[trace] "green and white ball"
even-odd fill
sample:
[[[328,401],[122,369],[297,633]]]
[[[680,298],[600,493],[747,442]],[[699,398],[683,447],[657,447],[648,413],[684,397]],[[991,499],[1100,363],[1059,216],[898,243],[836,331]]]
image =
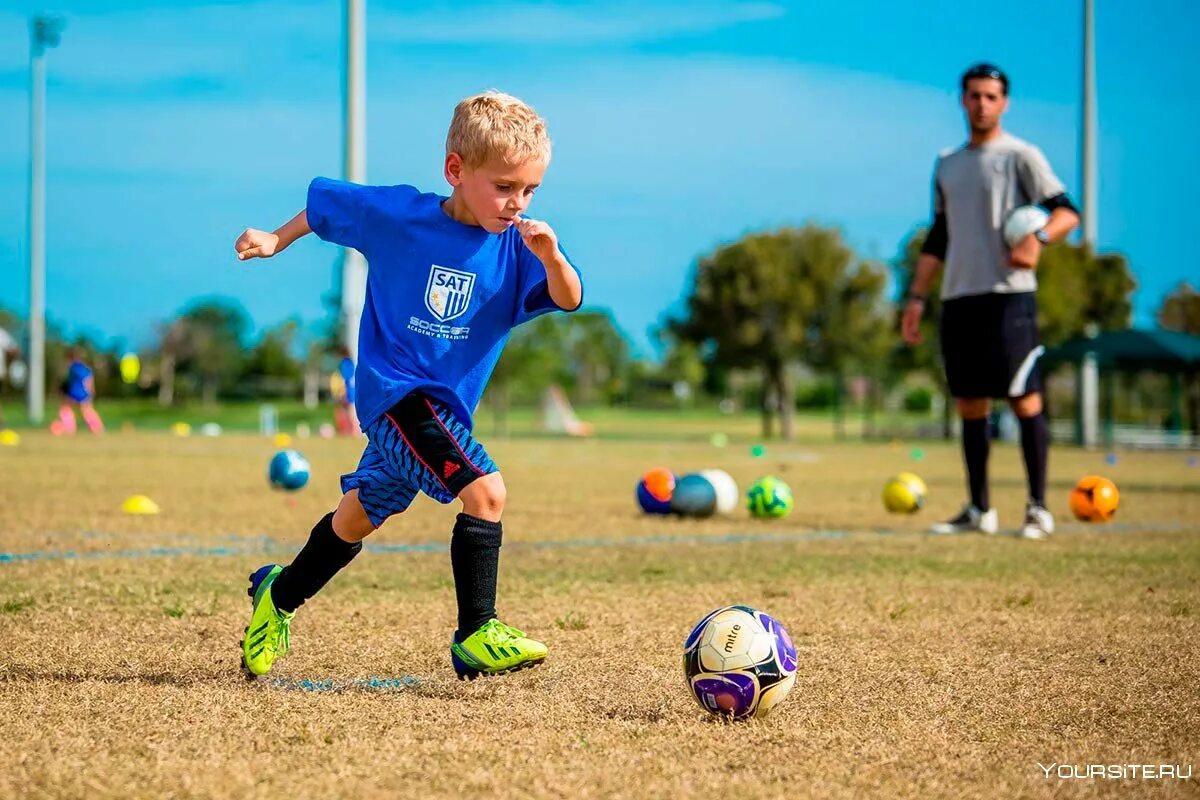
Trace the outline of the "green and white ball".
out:
[[[779,518],[786,517],[792,511],[794,504],[793,496],[790,487],[780,479],[774,476],[766,476],[757,481],[749,490],[747,498],[747,506],[752,516],[763,518]]]

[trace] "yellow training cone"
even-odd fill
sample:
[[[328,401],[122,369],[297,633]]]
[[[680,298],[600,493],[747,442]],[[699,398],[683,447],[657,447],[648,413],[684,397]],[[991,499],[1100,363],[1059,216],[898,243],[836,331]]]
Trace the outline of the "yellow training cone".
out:
[[[171,427],[171,432],[175,435],[181,437],[187,437],[191,435],[192,430],[190,424],[183,422],[176,422]]]
[[[288,433],[279,432],[274,435],[273,441],[275,446],[282,448],[290,446],[292,442],[292,438]]]
[[[16,446],[20,444],[20,436],[16,431],[9,429],[0,430],[0,446]]]
[[[142,495],[134,495],[125,500],[122,506],[122,511],[128,514],[143,515],[150,515],[159,513],[159,506],[152,500],[146,496]]]

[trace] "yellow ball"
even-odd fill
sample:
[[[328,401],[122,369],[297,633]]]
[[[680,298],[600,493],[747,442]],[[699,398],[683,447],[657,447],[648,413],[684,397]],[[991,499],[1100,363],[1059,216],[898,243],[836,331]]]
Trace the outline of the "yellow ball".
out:
[[[16,431],[9,429],[0,430],[0,445],[5,446],[18,446],[20,443],[20,436]]]
[[[888,480],[883,490],[882,499],[887,510],[894,513],[914,513],[923,507],[927,491],[927,487],[921,478],[913,473],[903,472]]]
[[[119,360],[119,370],[123,381],[128,384],[136,383],[139,377],[141,365],[138,355],[134,353],[127,353]]]

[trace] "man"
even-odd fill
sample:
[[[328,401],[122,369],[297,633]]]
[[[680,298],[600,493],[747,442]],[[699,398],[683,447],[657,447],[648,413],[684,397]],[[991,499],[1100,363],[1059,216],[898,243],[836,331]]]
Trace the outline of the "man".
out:
[[[1009,79],[998,67],[982,63],[967,70],[961,78],[961,100],[970,130],[969,143],[938,158],[934,176],[934,220],[919,258],[902,317],[902,336],[910,346],[922,343],[919,326],[930,287],[943,262],[941,344],[949,387],[962,421],[962,441],[970,498],[960,515],[932,527],[932,533],[997,532],[999,517],[988,501],[989,399],[1005,397],[1018,418],[1030,496],[1020,534],[1027,539],[1044,539],[1054,531],[1054,518],[1044,505],[1049,437],[1037,362],[1042,352],[1036,331],[1035,270],[1043,246],[1064,238],[1079,222],[1078,214],[1039,148],[1002,131],[1001,119],[1008,107]],[[1038,204],[1051,213],[1046,225],[1010,249],[1002,237],[1003,222],[1015,207]]]

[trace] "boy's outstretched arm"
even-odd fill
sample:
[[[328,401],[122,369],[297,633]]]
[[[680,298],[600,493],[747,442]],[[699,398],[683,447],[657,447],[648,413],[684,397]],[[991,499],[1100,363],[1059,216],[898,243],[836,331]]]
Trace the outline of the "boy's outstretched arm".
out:
[[[582,286],[578,275],[559,249],[556,234],[546,222],[521,217],[517,219],[518,229],[527,247],[535,254],[545,267],[547,276],[547,287],[550,297],[559,308],[568,311],[572,311],[578,308],[582,301]]]
[[[247,260],[253,258],[267,258],[281,252],[298,239],[312,232],[307,219],[307,211],[303,210],[272,233],[254,229],[247,229],[240,235],[235,244],[235,250],[239,260]]]

